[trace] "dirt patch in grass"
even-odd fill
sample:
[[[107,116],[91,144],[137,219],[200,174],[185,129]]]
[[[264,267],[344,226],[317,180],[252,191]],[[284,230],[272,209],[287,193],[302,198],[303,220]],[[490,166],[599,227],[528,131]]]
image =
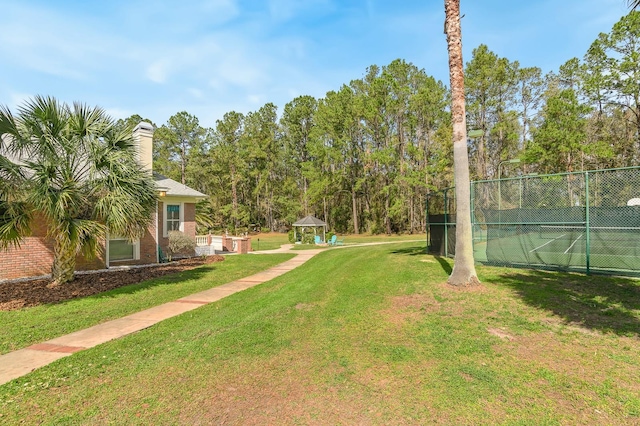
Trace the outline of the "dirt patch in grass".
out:
[[[205,264],[222,261],[225,257],[218,255],[203,257],[196,257],[153,266],[120,270],[77,275],[72,282],[51,288],[48,287],[50,279],[40,279],[25,281],[0,283],[0,311],[8,311],[45,304],[57,303],[72,299],[89,296],[151,279],[192,269]]]
[[[316,306],[315,304],[299,303],[295,306],[296,311],[297,310],[308,311],[312,310]]]
[[[504,340],[508,340],[509,341],[514,340],[514,337],[502,329],[494,328],[488,328],[487,331],[491,334],[500,338]]]
[[[580,419],[579,424],[637,424],[632,421],[628,423],[621,420],[629,413],[623,402],[631,395],[637,395],[640,391],[640,383],[627,373],[634,352],[632,348],[637,347],[637,340],[633,338],[621,337],[611,341],[604,337],[597,339],[599,343],[593,340],[591,334],[586,338],[580,335],[568,336],[560,340],[556,338],[557,333],[549,332],[523,335],[512,341],[506,340],[504,345],[497,345],[494,349],[504,357],[525,361],[529,374],[532,374],[531,382],[540,394],[531,396],[533,405],[548,406],[569,418]],[[617,347],[628,347],[627,360],[624,359],[624,351],[612,352],[607,346],[613,343]],[[551,406],[548,401],[554,401]]]
[[[449,284],[448,282],[440,283],[440,287],[450,292],[478,293],[484,293],[488,290],[482,283],[475,285],[461,285],[457,286]]]
[[[434,312],[440,309],[440,304],[432,295],[424,294],[412,294],[393,297],[391,300],[391,307],[383,311],[382,313],[386,320],[395,325],[401,325],[408,321],[416,321],[423,317],[424,314]]]
[[[559,318],[555,317],[546,317],[539,319],[541,323],[547,326],[556,332],[561,332],[565,330],[569,332],[575,331],[586,335],[597,336],[603,335],[602,331],[589,329],[580,325],[580,324],[573,322],[566,322]]]
[[[409,310],[423,310],[432,311],[437,310],[440,304],[432,295],[428,294],[418,294],[405,295],[392,298],[392,305],[394,309]]]
[[[250,425],[281,424],[372,424],[369,414],[359,395],[352,392],[345,395],[344,389],[338,384],[333,385],[315,381],[314,376],[318,367],[310,364],[305,359],[298,359],[292,354],[282,354],[277,358],[264,360],[257,364],[246,364],[241,367],[242,374],[215,375],[207,380],[208,385],[201,390],[201,394],[207,396],[198,401],[183,405],[180,415],[180,423],[189,424],[237,424]]]

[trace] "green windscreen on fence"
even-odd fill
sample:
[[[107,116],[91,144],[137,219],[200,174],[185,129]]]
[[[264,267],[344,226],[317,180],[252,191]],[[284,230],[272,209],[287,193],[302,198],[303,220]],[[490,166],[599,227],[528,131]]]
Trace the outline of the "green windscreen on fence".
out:
[[[473,182],[471,192],[474,256],[477,261],[490,264],[536,267],[548,267],[586,272],[597,272],[627,274],[635,275],[640,272],[640,205],[640,176],[640,167],[566,174],[537,176],[525,176],[509,179]],[[443,229],[450,229],[453,224],[438,224],[437,218],[432,212],[430,196],[428,211],[430,229],[439,226]],[[443,255],[453,255],[454,251],[449,246],[447,252]],[[456,211],[448,211],[448,216],[454,216]],[[451,188],[446,193],[454,193]]]
[[[445,190],[436,192],[429,195],[427,199],[427,231],[428,251],[443,256],[453,255],[455,252],[455,227],[456,215],[455,196],[453,187]]]

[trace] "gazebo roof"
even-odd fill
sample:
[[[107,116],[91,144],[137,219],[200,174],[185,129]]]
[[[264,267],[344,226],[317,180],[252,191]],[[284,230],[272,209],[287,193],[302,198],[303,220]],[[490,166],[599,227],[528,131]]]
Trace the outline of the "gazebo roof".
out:
[[[307,226],[316,227],[324,227],[328,225],[323,221],[313,216],[309,215],[304,218],[299,220],[292,225],[295,227]]]

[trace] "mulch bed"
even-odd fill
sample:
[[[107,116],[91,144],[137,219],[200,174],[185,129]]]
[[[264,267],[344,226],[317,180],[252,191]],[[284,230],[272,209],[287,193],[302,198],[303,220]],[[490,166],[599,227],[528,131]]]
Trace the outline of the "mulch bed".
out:
[[[217,255],[189,258],[154,266],[76,275],[74,281],[49,289],[50,279],[41,279],[25,281],[0,283],[0,311],[8,311],[45,304],[62,302],[68,300],[88,296],[170,274],[192,269],[205,264],[222,261],[225,257]]]

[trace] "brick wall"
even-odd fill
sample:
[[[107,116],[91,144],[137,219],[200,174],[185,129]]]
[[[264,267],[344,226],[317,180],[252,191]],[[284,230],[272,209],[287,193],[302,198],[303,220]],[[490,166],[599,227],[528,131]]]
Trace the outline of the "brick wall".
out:
[[[46,239],[46,228],[43,219],[36,218],[33,224],[32,235],[23,239],[19,248],[11,248],[7,250],[0,251],[0,279],[9,279],[50,274],[53,257],[53,240]]]
[[[168,238],[163,236],[164,228],[164,217],[165,207],[163,202],[158,202],[158,229],[159,227],[158,237],[159,241],[158,242],[162,250],[165,259],[167,258],[167,254]]]
[[[194,239],[196,235],[195,208],[195,203],[184,203],[184,217],[183,232],[187,235]]]
[[[11,248],[0,252],[0,280],[46,275],[51,273],[51,267],[53,259],[53,240],[46,237],[46,228],[44,220],[36,218],[31,236],[24,238],[19,248]],[[156,234],[156,225],[155,218],[140,241],[140,260],[131,261],[111,262],[111,266],[122,265],[147,264],[156,262],[156,252],[157,248],[156,235],[159,235],[159,243],[165,254],[169,239],[162,236],[163,228],[163,212],[164,204],[160,201],[158,215],[158,234]],[[106,268],[105,248],[103,243],[100,252],[96,258],[89,260],[80,255],[76,258],[76,270],[92,270]],[[196,232],[195,213],[195,203],[184,203],[184,221],[183,228],[186,234],[195,239]]]
[[[223,250],[229,252],[233,252],[234,250],[233,243],[233,239],[230,237],[226,235],[222,237],[222,246]]]
[[[76,270],[79,271],[93,270],[102,269],[106,268],[106,261],[104,241],[102,241],[99,248],[99,251],[96,257],[89,259],[85,258],[82,254],[76,255]]]
[[[238,241],[237,249],[237,252],[241,254],[247,254],[251,249],[251,240],[248,238],[244,238]]]
[[[196,233],[195,210],[195,203],[184,203],[183,221],[183,232],[190,237],[195,240]],[[167,250],[169,239],[163,236],[164,228],[164,215],[165,207],[163,202],[159,202],[158,218],[159,238],[159,243],[166,259],[167,255]]]
[[[156,263],[157,259],[156,252],[157,248],[155,236],[156,236],[155,217],[154,220],[140,240],[140,258],[136,260],[116,261],[111,261],[109,266],[116,266],[149,264]]]

